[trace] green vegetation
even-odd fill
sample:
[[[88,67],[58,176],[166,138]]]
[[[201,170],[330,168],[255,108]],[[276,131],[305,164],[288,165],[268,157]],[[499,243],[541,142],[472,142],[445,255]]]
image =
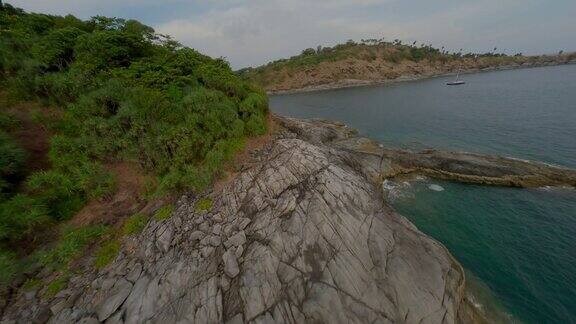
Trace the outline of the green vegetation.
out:
[[[22,287],[25,291],[29,291],[41,286],[42,284],[42,280],[35,278],[29,278],[31,279],[27,279],[25,283],[22,286]]]
[[[131,235],[140,233],[145,227],[147,223],[149,218],[145,215],[141,214],[135,214],[131,216],[125,221],[125,222],[122,229],[122,234],[127,235]]]
[[[68,272],[64,274],[62,274],[55,279],[50,282],[46,287],[44,292],[44,296],[47,297],[51,297],[55,295],[66,287],[68,282],[69,276]]]
[[[174,210],[174,206],[171,204],[164,206],[157,210],[154,214],[154,218],[158,221],[160,221],[169,218],[172,214]]]
[[[15,184],[22,178],[26,153],[22,148],[18,146],[15,139],[7,132],[18,126],[18,123],[13,116],[0,111],[0,203],[9,196],[11,192],[13,192]],[[0,236],[2,235],[2,231],[0,229]]]
[[[102,268],[111,263],[115,259],[119,252],[120,248],[120,242],[117,240],[111,240],[111,241],[104,243],[98,250],[95,255],[95,266],[98,268]]]
[[[39,252],[38,257],[42,265],[52,270],[57,271],[66,270],[70,262],[80,255],[84,251],[85,247],[104,234],[108,229],[106,226],[102,225],[83,227],[79,229],[71,230],[66,231],[58,243],[54,248]]]
[[[213,202],[212,201],[210,198],[203,198],[196,202],[195,209],[200,212],[207,211],[209,211],[212,207]]]
[[[346,60],[372,62],[397,64],[403,61],[419,62],[424,61],[432,65],[444,64],[456,61],[469,60],[481,61],[486,66],[493,66],[518,62],[522,63],[531,60],[543,60],[550,59],[550,57],[525,57],[520,54],[512,56],[501,53],[495,48],[485,53],[465,53],[461,50],[457,52],[451,52],[443,48],[436,48],[429,44],[417,44],[417,42],[406,44],[399,40],[389,41],[382,39],[369,39],[358,42],[351,40],[343,44],[339,44],[332,47],[325,47],[309,48],[302,51],[300,55],[293,56],[287,59],[277,60],[257,68],[247,68],[236,72],[240,77],[261,86],[267,87],[280,83],[285,79],[289,79],[295,72],[302,71],[319,65],[326,62],[336,62]],[[350,76],[342,76],[345,78]]]
[[[156,34],[153,29],[136,21],[97,16],[85,22],[70,15],[64,17],[26,12],[6,4],[0,4],[0,95],[14,102],[29,100],[52,106],[58,112],[44,124],[50,129],[49,169],[30,173],[25,172],[26,152],[17,143],[13,135],[20,125],[11,115],[0,110],[0,265],[2,269],[0,288],[8,284],[21,269],[23,260],[31,258],[38,245],[46,244],[45,229],[56,229],[80,210],[89,200],[100,199],[114,192],[117,182],[105,166],[120,161],[136,161],[147,173],[157,177],[155,188],[160,195],[183,190],[203,190],[222,172],[223,166],[243,146],[245,137],[266,132],[267,98],[263,91],[238,78],[224,59],[213,59],[181,45],[167,36]],[[102,235],[105,227],[88,227],[71,231],[61,230],[59,242],[55,246],[40,253],[41,264],[55,269],[63,268],[87,246]],[[127,221],[124,231],[130,234],[140,231],[148,218],[138,216]],[[106,246],[99,258],[102,265],[114,251],[113,246]]]
[[[4,251],[0,250],[0,268],[3,271],[0,271],[0,291],[2,291],[4,287],[8,286],[19,269],[18,261],[17,261],[15,253],[8,251]]]

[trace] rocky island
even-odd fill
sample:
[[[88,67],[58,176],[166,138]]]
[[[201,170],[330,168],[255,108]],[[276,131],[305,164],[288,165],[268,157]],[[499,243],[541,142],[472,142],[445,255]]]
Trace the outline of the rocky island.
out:
[[[85,257],[83,270],[72,276],[66,288],[48,300],[26,292],[17,295],[3,313],[3,322],[98,323],[188,322],[195,323],[267,323],[271,322],[294,323],[310,322],[453,323],[485,322],[491,317],[470,305],[463,268],[440,243],[428,237],[390,207],[382,191],[381,179],[411,172],[460,181],[514,186],[553,185],[576,185],[576,172],[543,164],[471,154],[430,151],[418,153],[383,148],[374,141],[360,137],[352,130],[342,124],[319,120],[303,120],[275,117],[275,132],[267,142],[251,152],[240,172],[211,191],[198,195],[188,194],[179,198],[172,216],[164,220],[150,220],[141,234],[126,239],[119,254],[111,264],[99,270],[90,267],[90,256]],[[199,208],[199,203],[208,199],[213,203],[207,208]],[[153,213],[155,206],[147,206],[142,212]]]

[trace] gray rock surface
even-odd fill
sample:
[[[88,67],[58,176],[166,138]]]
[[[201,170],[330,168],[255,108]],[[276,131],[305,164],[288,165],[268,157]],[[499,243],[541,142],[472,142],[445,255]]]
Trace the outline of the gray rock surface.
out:
[[[461,267],[441,244],[426,236],[386,204],[379,181],[385,175],[408,169],[429,170],[471,176],[485,176],[496,179],[514,175],[531,176],[532,168],[518,169],[520,164],[473,155],[455,156],[431,152],[420,154],[399,150],[395,155],[369,140],[356,137],[355,132],[338,123],[277,118],[284,130],[256,154],[257,162],[216,191],[201,196],[185,195],[178,201],[173,217],[162,221],[152,220],[138,236],[126,238],[120,256],[104,269],[86,271],[69,282],[67,290],[75,294],[74,299],[48,300],[20,297],[4,311],[3,320],[28,322],[48,316],[51,323],[93,322],[122,323],[313,323],[452,323],[477,319],[466,299],[464,272]],[[195,207],[197,200],[205,198],[212,199],[212,210],[199,212]],[[450,163],[441,163],[441,159],[452,159]]]

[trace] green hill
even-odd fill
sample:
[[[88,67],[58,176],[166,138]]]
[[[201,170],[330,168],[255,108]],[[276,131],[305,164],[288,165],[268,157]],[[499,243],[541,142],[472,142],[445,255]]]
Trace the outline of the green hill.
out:
[[[107,231],[101,227],[62,229],[57,226],[66,222],[90,201],[108,199],[120,184],[106,166],[123,161],[129,161],[156,178],[154,192],[158,196],[184,190],[201,191],[222,173],[223,166],[242,146],[245,138],[266,133],[267,97],[263,91],[239,79],[224,60],[210,58],[180,44],[137,21],[97,16],[85,22],[70,15],[64,17],[32,13],[5,4],[0,7],[0,78],[2,106],[0,110],[0,269],[0,287],[11,284],[15,274],[22,271],[24,264],[58,265],[53,269],[62,269],[87,244]],[[48,136],[47,166],[32,170],[26,166],[27,155],[33,154],[20,144],[23,122],[40,124]],[[49,233],[56,228],[60,243],[47,245]],[[28,111],[19,109],[24,101],[41,108]]]
[[[256,68],[247,68],[237,72],[242,78],[260,86],[271,92],[280,91],[298,90],[328,85],[342,85],[351,84],[350,80],[370,82],[380,82],[405,77],[431,76],[453,72],[459,69],[465,70],[476,70],[506,66],[553,64],[565,62],[576,59],[576,54],[552,56],[524,56],[520,53],[512,56],[499,53],[497,48],[485,53],[474,53],[450,52],[442,48],[435,48],[431,45],[411,43],[406,45],[399,40],[391,42],[375,39],[370,39],[357,42],[351,40],[344,44],[340,44],[332,47],[322,47],[306,49],[299,55],[284,59],[278,60]]]

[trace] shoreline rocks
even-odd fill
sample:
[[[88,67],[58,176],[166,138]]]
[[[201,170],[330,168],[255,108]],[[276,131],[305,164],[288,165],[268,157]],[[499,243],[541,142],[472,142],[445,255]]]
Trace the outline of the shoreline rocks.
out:
[[[72,277],[66,290],[73,293],[73,300],[28,298],[21,292],[6,309],[1,320],[21,322],[46,321],[53,323],[85,322],[90,323],[175,323],[320,322],[439,323],[484,322],[484,317],[467,301],[464,270],[443,245],[424,234],[386,203],[380,184],[383,177],[409,172],[436,173],[472,181],[482,177],[510,182],[535,176],[541,182],[553,184],[563,179],[575,179],[574,171],[528,162],[460,153],[449,153],[430,151],[418,153],[381,148],[376,142],[357,136],[355,131],[340,123],[274,117],[281,131],[256,154],[258,161],[217,190],[207,194],[213,203],[209,211],[197,211],[196,203],[207,196],[184,195],[177,203],[173,216],[163,221],[151,220],[142,233],[126,240],[120,255],[113,263],[101,270],[89,269]]]

